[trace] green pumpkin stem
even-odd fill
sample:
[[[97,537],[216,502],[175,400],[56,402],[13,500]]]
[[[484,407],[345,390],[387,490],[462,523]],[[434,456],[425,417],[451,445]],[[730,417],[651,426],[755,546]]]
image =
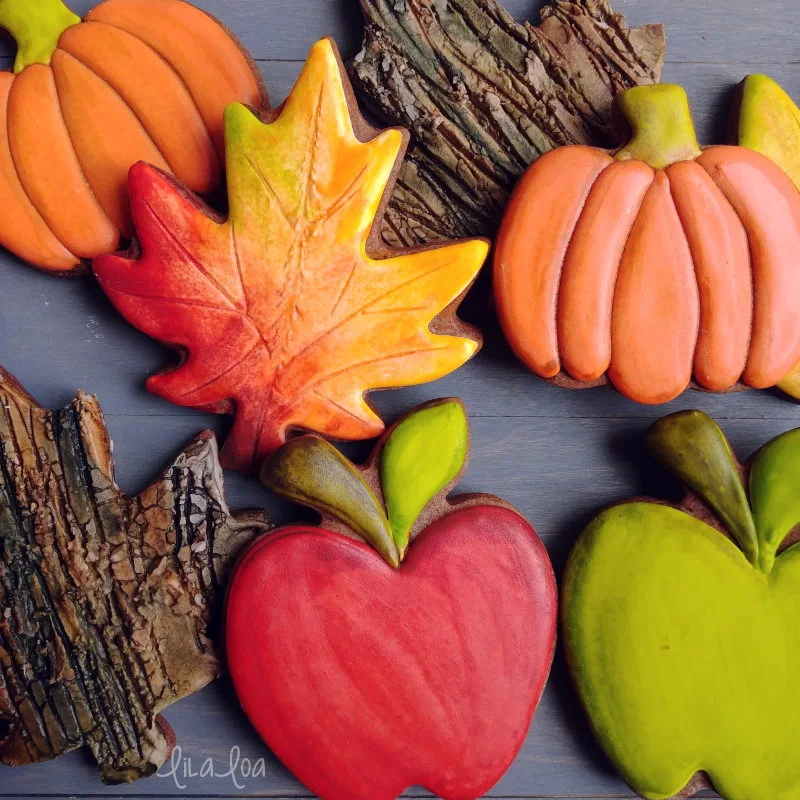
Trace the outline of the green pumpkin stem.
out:
[[[632,139],[615,155],[618,160],[639,160],[645,162],[655,169],[663,169],[677,162],[697,159],[702,152],[697,140],[687,95],[682,87],[669,84],[636,86],[623,92],[617,97],[618,107],[632,128]]]
[[[27,67],[33,64],[49,65],[63,31],[82,21],[60,0],[0,0],[0,27],[10,33],[17,43],[17,52],[14,67],[14,73],[19,74]]]
[[[647,445],[656,458],[700,497],[725,526],[739,545],[748,561],[760,570],[759,543],[754,520],[743,481],[729,444],[717,424],[707,415],[698,411],[682,411],[664,418],[655,423],[648,432]]]

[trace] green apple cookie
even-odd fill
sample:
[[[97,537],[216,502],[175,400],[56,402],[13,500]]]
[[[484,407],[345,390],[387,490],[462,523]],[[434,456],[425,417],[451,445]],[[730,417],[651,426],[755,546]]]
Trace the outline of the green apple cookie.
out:
[[[636,500],[612,507],[595,518],[581,536],[570,557],[563,589],[563,625],[568,661],[577,688],[597,738],[630,786],[643,797],[663,799],[713,786],[727,800],[788,800],[800,797],[800,762],[794,753],[800,719],[797,671],[800,664],[800,547],[792,546],[800,516],[800,429],[770,441],[746,467],[739,465],[717,423],[701,412],[687,410],[660,420],[649,432],[648,444],[658,459],[686,483],[692,492],[679,509],[656,501]]]

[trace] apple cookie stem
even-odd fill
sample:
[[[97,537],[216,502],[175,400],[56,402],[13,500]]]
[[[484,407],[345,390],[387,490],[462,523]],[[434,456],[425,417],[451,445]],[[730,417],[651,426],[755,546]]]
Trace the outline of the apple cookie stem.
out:
[[[392,428],[377,447],[380,457],[380,475],[386,511],[359,470],[327,441],[317,436],[309,435],[289,441],[266,462],[261,473],[261,481],[275,493],[339,519],[373,546],[391,567],[398,568],[406,554],[414,527],[430,502],[451,486],[464,470],[469,450],[469,430],[466,412],[462,403],[454,398],[432,402],[409,414]]]
[[[60,0],[0,0],[0,27],[6,30],[17,42],[17,51],[13,73],[18,74],[31,64],[40,64],[49,65],[53,54],[57,48],[59,40],[64,31],[82,21]]]
[[[695,492],[707,504],[737,541],[748,561],[756,568],[760,568],[759,553],[759,540],[741,474],[728,442],[718,425],[707,415],[698,411],[682,411],[664,418],[655,423],[648,432],[647,445],[656,458]]]
[[[617,152],[615,159],[620,160],[638,160],[646,162],[654,169],[663,169],[680,161],[693,160],[700,156],[702,151],[698,143],[687,95],[682,87],[670,84],[634,86],[620,94],[617,100],[619,108],[632,128],[632,137],[627,145]]]

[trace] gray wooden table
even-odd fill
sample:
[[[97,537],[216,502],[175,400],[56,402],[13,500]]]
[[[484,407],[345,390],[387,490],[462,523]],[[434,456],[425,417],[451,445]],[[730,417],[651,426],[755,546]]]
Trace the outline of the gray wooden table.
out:
[[[516,505],[533,522],[548,547],[559,574],[579,530],[601,506],[633,494],[656,493],[677,498],[678,488],[653,466],[642,452],[642,435],[654,418],[681,408],[697,407],[717,417],[741,454],[748,454],[768,438],[800,424],[800,407],[764,391],[717,397],[691,393],[663,408],[638,407],[605,388],[581,393],[558,390],[541,382],[518,366],[502,339],[489,307],[488,282],[481,282],[467,302],[464,315],[484,329],[487,342],[482,354],[459,372],[435,384],[373,396],[388,420],[423,400],[456,394],[466,400],[472,420],[473,460],[462,488],[497,493]],[[40,275],[0,252],[0,359],[42,403],[55,407],[69,401],[77,388],[96,393],[102,401],[114,442],[120,484],[132,494],[145,486],[194,433],[206,426],[224,434],[227,421],[170,405],[144,392],[142,379],[162,364],[168,354],[120,319],[91,280],[63,281]],[[239,712],[229,684],[224,679],[166,713],[182,747],[175,769],[129,787],[104,789],[88,756],[79,752],[49,764],[18,770],[0,767],[0,797],[247,797],[297,798],[310,796],[265,749]],[[669,41],[665,79],[687,86],[703,141],[717,141],[723,137],[730,89],[748,72],[767,72],[779,80],[794,97],[800,97],[800,4],[795,0],[616,0],[632,24],[664,21]],[[627,797],[631,795],[592,740],[572,694],[560,653],[549,685],[522,754],[491,796],[496,798]],[[198,4],[224,19],[257,58],[275,104],[286,95],[312,42],[324,35],[334,35],[346,55],[353,55],[361,38],[358,0],[196,0]],[[228,474],[227,493],[234,507],[267,506],[277,522],[289,522],[292,512],[254,482]],[[537,0],[508,0],[507,6],[518,18],[536,17]],[[73,10],[82,14],[94,4],[89,0],[72,0]],[[10,50],[0,51],[0,68],[10,64]],[[409,796],[427,796],[420,790],[410,790]]]

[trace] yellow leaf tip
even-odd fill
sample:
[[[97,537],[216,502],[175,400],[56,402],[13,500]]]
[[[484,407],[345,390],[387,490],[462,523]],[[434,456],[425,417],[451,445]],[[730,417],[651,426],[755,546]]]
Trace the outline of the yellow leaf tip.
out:
[[[768,75],[757,73],[746,76],[743,82],[746,86],[754,89],[773,88],[781,88],[777,82]]]
[[[465,359],[465,363],[473,358],[480,350],[482,346],[482,342],[474,339],[469,339],[465,338],[464,341],[467,343],[465,349],[468,354],[467,358]]]
[[[483,266],[488,258],[492,243],[488,240],[479,238],[477,239],[470,239],[453,242],[453,244],[463,250],[463,258],[475,264],[475,272],[479,271]]]
[[[478,239],[469,240],[472,244],[476,251],[484,261],[485,261],[488,256],[491,249],[491,242],[487,239],[480,238]]]
[[[231,129],[250,124],[254,121],[259,121],[255,113],[245,105],[237,102],[227,106],[224,112],[224,123],[226,132]]]
[[[303,71],[307,70],[313,73],[318,71],[326,75],[329,80],[335,80],[340,84],[342,93],[344,93],[345,74],[336,43],[330,37],[325,37],[316,42],[312,47],[307,58]]]
[[[392,159],[396,160],[400,150],[405,145],[406,134],[405,130],[401,128],[386,128],[372,141],[373,146],[377,149],[385,146],[390,153],[393,154]]]
[[[310,61],[316,59],[325,60],[327,61],[332,60],[338,62],[337,55],[338,49],[334,41],[329,37],[324,37],[313,44],[308,59]]]

